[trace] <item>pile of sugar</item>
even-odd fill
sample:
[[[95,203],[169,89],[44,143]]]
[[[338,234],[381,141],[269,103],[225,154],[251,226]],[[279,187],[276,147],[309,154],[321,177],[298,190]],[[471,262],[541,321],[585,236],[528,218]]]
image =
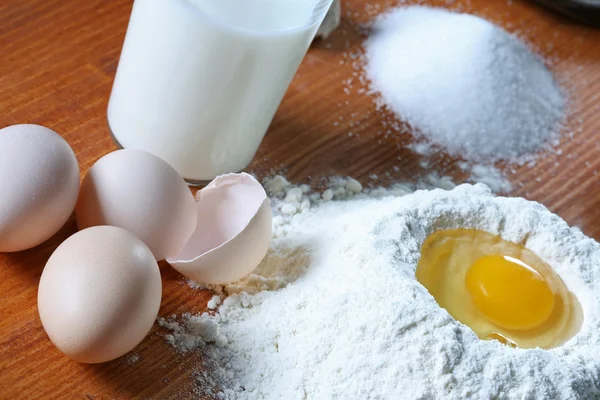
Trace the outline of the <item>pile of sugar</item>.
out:
[[[393,9],[377,18],[365,43],[366,59],[365,71],[374,91],[379,92],[381,102],[414,128],[419,136],[449,153],[477,163],[491,163],[499,160],[522,162],[531,159],[533,154],[556,141],[565,112],[566,100],[561,90],[542,61],[515,37],[489,22],[473,15],[454,13],[442,9],[414,6]]]
[[[392,195],[382,190],[340,201],[324,201],[301,189],[301,195],[282,178],[267,185],[281,192],[274,200],[274,239],[266,259],[248,279],[221,289],[225,300],[214,298],[208,304],[218,309],[215,315],[173,317],[159,322],[173,331],[165,337],[180,351],[199,350],[203,364],[196,374],[198,395],[227,399],[416,398],[430,399],[497,398],[597,398],[600,394],[600,267],[600,246],[538,204],[515,198],[494,198],[484,185],[463,185],[449,191],[400,188]],[[504,239],[524,243],[552,266],[580,300],[586,318],[581,332],[565,345],[549,351],[513,349],[492,341],[480,341],[470,329],[454,320],[414,278],[421,243],[432,231],[460,227],[477,228],[501,235]],[[283,213],[286,204],[293,204],[296,211]],[[190,338],[197,340],[190,347]]]

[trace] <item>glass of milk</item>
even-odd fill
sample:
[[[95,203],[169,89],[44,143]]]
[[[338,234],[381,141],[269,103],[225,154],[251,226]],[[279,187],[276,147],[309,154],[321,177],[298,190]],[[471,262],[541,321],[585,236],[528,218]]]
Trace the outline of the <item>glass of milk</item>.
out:
[[[201,183],[221,174],[241,171],[250,163],[272,119],[332,0],[135,0],[108,107],[108,125],[120,147],[142,149],[160,157],[169,163],[190,183]]]

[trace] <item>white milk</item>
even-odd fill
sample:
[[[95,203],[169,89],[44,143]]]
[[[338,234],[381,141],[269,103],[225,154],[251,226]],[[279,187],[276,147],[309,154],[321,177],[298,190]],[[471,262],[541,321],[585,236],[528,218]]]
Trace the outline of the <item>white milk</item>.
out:
[[[332,0],[135,0],[108,108],[108,122],[113,135],[122,147],[146,150],[166,160],[185,178],[191,181],[209,180],[220,174],[240,171],[250,163],[290,82]]]

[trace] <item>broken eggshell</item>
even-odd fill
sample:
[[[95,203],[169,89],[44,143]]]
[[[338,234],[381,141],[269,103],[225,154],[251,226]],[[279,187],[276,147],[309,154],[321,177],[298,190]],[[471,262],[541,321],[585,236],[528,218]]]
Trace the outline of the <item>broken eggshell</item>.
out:
[[[197,282],[208,284],[220,284],[229,283],[240,279],[247,275],[259,265],[269,248],[272,232],[272,213],[269,199],[262,185],[251,175],[245,173],[220,175],[197,194],[197,228],[190,239],[178,255],[167,260],[175,269],[185,276]]]

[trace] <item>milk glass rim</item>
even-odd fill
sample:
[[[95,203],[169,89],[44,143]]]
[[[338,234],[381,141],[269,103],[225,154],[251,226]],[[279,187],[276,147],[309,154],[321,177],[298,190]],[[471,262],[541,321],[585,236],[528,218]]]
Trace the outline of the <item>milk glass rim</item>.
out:
[[[303,25],[287,29],[270,29],[266,30],[252,29],[243,27],[223,21],[212,16],[211,16],[188,0],[162,0],[165,1],[177,1],[184,4],[192,9],[203,17],[215,23],[244,32],[262,35],[262,34],[281,33],[289,33],[304,29],[319,21],[322,22],[325,16],[334,0],[317,0],[310,19]],[[298,2],[307,2],[311,0],[292,0]]]

